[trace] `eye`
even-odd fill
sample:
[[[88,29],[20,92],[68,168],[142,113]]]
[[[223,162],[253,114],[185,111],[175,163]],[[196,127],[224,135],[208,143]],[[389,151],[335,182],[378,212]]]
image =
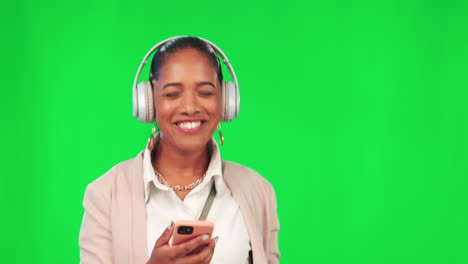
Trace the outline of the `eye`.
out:
[[[174,98],[178,96],[180,94],[177,92],[168,92],[170,93],[165,93],[164,96],[170,98]]]
[[[201,91],[198,93],[202,96],[206,97],[214,95],[214,92],[210,91]]]

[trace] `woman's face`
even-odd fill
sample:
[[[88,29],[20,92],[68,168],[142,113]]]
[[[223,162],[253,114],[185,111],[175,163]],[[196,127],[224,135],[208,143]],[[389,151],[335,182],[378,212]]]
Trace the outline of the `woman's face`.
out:
[[[154,86],[154,100],[156,116],[156,121],[161,131],[161,141],[168,143],[182,151],[187,152],[198,151],[206,146],[217,126],[221,117],[221,87],[215,69],[210,63],[206,55],[193,48],[185,48],[174,53],[166,55],[165,61],[159,72],[159,77]]]

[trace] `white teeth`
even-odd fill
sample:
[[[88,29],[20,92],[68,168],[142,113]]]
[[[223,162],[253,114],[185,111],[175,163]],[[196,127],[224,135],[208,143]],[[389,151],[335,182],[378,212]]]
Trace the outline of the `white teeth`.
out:
[[[181,122],[177,124],[178,126],[182,128],[189,129],[195,128],[201,125],[201,121],[197,121],[195,122]]]

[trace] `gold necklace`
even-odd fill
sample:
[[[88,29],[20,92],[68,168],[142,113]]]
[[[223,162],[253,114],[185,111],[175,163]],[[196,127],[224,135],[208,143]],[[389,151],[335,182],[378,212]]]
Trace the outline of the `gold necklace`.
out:
[[[173,186],[169,185],[158,171],[155,170],[155,173],[159,182],[164,185],[170,188],[174,191],[185,191],[194,189],[197,186],[201,183],[202,183],[206,175],[206,173],[200,178],[198,179],[194,182],[188,185],[184,186],[177,185]]]

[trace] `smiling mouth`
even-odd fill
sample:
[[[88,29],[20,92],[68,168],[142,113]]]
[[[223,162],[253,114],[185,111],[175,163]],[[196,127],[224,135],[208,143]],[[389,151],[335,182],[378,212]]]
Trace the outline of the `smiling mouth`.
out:
[[[198,127],[201,126],[202,122],[202,121],[194,121],[190,122],[180,122],[176,123],[177,126],[184,129],[193,129]]]
[[[201,130],[204,126],[204,124],[208,121],[204,120],[192,120],[194,121],[186,120],[182,120],[184,121],[179,121],[175,123],[175,124],[180,131],[184,133],[188,133],[190,134],[195,133]]]

